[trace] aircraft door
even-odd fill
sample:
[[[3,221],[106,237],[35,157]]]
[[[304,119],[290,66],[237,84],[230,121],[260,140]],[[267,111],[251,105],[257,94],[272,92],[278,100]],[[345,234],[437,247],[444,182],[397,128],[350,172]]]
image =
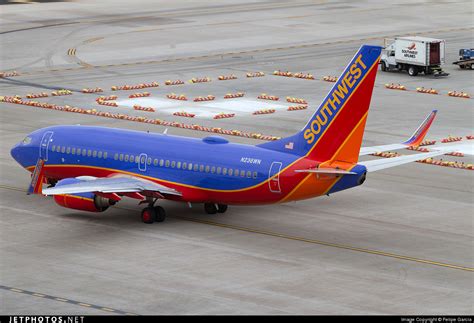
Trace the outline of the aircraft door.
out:
[[[281,170],[282,164],[281,162],[273,162],[271,165],[269,172],[269,188],[271,192],[276,193],[281,193],[280,183],[280,179],[279,175]]]
[[[143,153],[142,152],[139,156],[139,160],[138,165],[139,170],[143,172],[146,172],[147,168],[147,154]]]
[[[48,151],[49,145],[52,140],[53,132],[51,131],[47,131],[49,132],[45,132],[41,140],[40,145],[39,157],[46,161],[48,160]]]

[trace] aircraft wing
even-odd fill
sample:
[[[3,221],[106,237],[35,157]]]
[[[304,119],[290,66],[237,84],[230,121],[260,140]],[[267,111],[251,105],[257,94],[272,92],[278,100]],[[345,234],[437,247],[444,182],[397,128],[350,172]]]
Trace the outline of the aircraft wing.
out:
[[[363,165],[367,168],[367,172],[373,172],[384,169],[393,167],[420,160],[445,154],[449,152],[454,152],[450,149],[442,149],[427,153],[422,153],[410,155],[406,155],[397,157],[382,159],[378,159],[366,161],[359,161],[358,164]]]
[[[74,183],[61,185],[54,187],[43,189],[42,193],[45,195],[56,195],[82,193],[90,192],[111,193],[128,193],[151,192],[155,192],[161,194],[168,194],[181,196],[181,193],[174,189],[169,187],[136,177],[130,176],[120,176],[115,177],[102,178],[90,177],[77,177],[80,181]]]
[[[359,154],[361,156],[375,153],[380,152],[388,151],[401,149],[413,146],[418,146],[423,140],[437,114],[437,110],[433,110],[425,119],[420,125],[417,129],[407,141],[401,143],[385,145],[377,146],[365,147],[361,147]]]
[[[434,145],[427,147],[430,151],[443,150],[449,150],[451,151],[460,152],[466,155],[474,155],[474,141],[473,143],[471,139],[471,142],[448,144],[444,144]]]

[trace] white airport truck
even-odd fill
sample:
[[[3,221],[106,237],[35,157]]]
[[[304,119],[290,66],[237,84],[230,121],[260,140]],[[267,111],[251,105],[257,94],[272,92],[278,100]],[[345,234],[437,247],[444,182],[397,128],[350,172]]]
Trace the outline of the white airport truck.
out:
[[[406,70],[410,76],[415,76],[422,71],[426,75],[433,74],[436,76],[446,76],[450,74],[443,72],[441,67],[445,62],[445,40],[416,36],[410,37],[398,37],[391,40],[385,38],[385,46],[381,56],[380,63],[382,71],[388,71],[395,70],[402,71]]]

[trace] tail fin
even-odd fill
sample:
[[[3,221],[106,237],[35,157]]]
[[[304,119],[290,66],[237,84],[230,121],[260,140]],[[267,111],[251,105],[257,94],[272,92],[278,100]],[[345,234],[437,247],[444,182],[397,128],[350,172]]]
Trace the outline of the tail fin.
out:
[[[336,160],[351,163],[357,162],[374,85],[381,48],[380,46],[363,45],[355,55],[314,114],[302,130],[294,135],[275,141],[262,144],[258,147],[300,155],[321,162]]]

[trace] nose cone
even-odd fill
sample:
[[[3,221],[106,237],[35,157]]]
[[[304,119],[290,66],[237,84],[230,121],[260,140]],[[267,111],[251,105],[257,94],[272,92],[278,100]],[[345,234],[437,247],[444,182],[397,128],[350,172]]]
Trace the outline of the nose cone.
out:
[[[20,143],[18,143],[11,149],[10,153],[12,157],[16,161],[21,164],[20,161],[21,150]]]

